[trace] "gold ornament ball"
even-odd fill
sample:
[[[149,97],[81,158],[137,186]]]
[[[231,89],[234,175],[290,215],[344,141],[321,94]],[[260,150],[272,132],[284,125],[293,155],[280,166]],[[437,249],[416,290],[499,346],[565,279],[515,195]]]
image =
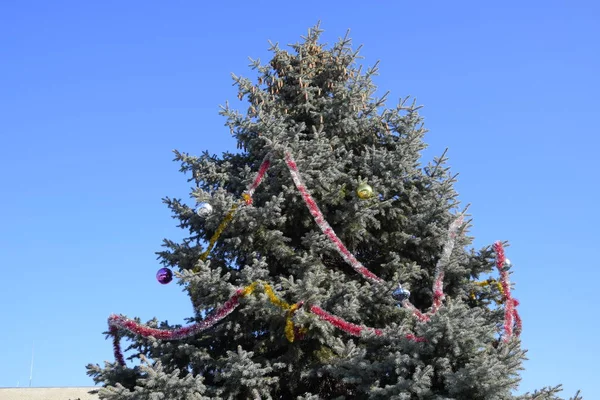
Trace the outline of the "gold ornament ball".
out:
[[[360,199],[367,199],[372,197],[373,195],[373,190],[371,186],[365,183],[361,183],[358,187],[357,190],[357,194]]]

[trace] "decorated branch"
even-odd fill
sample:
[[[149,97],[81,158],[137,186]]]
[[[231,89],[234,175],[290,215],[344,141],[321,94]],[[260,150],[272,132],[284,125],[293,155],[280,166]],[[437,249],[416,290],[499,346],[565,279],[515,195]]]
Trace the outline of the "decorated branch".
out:
[[[289,342],[294,342],[297,334],[303,335],[307,331],[295,329],[293,319],[294,313],[304,305],[305,301],[301,300],[294,304],[289,304],[276,296],[269,283],[257,281],[243,288],[236,290],[235,294],[202,321],[188,326],[171,330],[152,328],[120,315],[111,315],[108,320],[110,332],[114,338],[113,342],[115,357],[119,363],[124,364],[118,337],[120,328],[137,335],[165,340],[175,340],[193,336],[212,327],[227,316],[238,307],[242,298],[251,294],[260,286],[265,292],[271,303],[286,311],[285,335]],[[372,284],[380,285],[386,282],[367,268],[350,252],[331,227],[305,185],[297,165],[288,150],[284,155],[285,163],[296,187],[315,222],[322,232],[335,247],[340,256],[360,275]],[[392,294],[393,298],[410,311],[420,322],[428,322],[441,307],[444,299],[443,282],[446,267],[449,262],[459,230],[463,225],[463,212],[450,225],[440,258],[436,264],[432,291],[433,299],[431,309],[424,313],[409,301],[410,292],[400,285]],[[508,342],[514,333],[519,335],[522,328],[521,320],[517,309],[518,301],[512,298],[504,250],[501,243],[497,242],[494,246],[496,257],[496,265],[500,274],[499,286],[503,295],[503,301],[505,309],[504,340]],[[256,176],[243,194],[242,199],[233,205],[227,213],[210,239],[207,248],[200,256],[200,260],[206,260],[223,232],[234,217],[239,207],[252,205],[254,192],[260,184],[271,164],[272,153],[268,153],[264,158]],[[306,309],[321,319],[351,335],[361,336],[362,332],[369,331],[378,336],[384,336],[385,329],[372,328],[354,324],[329,313],[316,305],[312,305]],[[173,276],[169,268],[161,268],[157,274],[158,281],[163,284],[169,283]],[[372,194],[372,189],[364,185],[356,191],[360,199],[369,198]],[[209,203],[201,203],[196,211],[201,216],[213,211]],[[424,340],[408,333],[405,338],[416,341]]]
[[[133,334],[145,337],[152,337],[163,340],[178,340],[191,337],[214,326],[237,308],[240,304],[241,299],[256,292],[257,288],[261,287],[271,303],[281,309],[286,311],[285,336],[289,342],[294,342],[297,332],[301,337],[306,333],[306,329],[296,329],[293,320],[294,314],[303,306],[304,302],[289,304],[277,296],[269,284],[261,281],[256,281],[246,287],[237,289],[231,297],[203,320],[194,324],[174,329],[160,329],[147,326],[121,315],[112,314],[108,319],[109,331],[113,337],[113,343],[115,359],[121,364],[125,364],[119,340],[119,330],[126,330]],[[354,336],[358,336],[367,331],[373,332],[377,337],[385,334],[384,330],[357,325],[329,313],[314,304],[306,309],[317,316],[322,320]],[[405,334],[406,339],[422,343],[423,338],[419,338],[412,334]]]

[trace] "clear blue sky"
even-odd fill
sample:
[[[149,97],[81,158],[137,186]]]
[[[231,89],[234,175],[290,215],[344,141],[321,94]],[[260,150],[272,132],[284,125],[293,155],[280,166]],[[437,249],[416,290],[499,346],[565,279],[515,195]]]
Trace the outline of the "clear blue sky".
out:
[[[512,241],[506,255],[514,262],[515,295],[521,302],[524,346],[529,349],[522,385],[523,391],[563,382],[568,396],[581,387],[587,399],[600,398],[596,375],[600,358],[598,298],[600,275],[598,256],[598,172],[598,117],[600,85],[600,6],[594,1],[434,1],[318,2],[200,2],[114,1],[96,2],[66,1],[4,1],[0,6],[0,255],[2,278],[0,293],[0,386],[28,385],[32,342],[36,342],[33,386],[91,385],[84,364],[112,359],[111,343],[102,336],[110,312],[180,323],[193,312],[179,285],[160,286],[153,277],[159,265],[155,257],[163,238],[179,239],[182,235],[160,198],[167,196],[188,199],[189,185],[172,160],[172,148],[196,154],[206,150],[215,153],[236,149],[217,107],[228,100],[239,107],[229,74],[252,76],[246,56],[268,58],[268,40],[292,43],[320,18],[326,42],[332,43],[350,27],[355,45],[363,44],[366,65],[381,59],[381,75],[375,79],[381,90],[391,90],[389,107],[400,97],[413,94],[421,105],[429,129],[427,159],[449,147],[450,165],[461,174],[457,188],[464,203],[471,202],[477,248],[501,238]]]

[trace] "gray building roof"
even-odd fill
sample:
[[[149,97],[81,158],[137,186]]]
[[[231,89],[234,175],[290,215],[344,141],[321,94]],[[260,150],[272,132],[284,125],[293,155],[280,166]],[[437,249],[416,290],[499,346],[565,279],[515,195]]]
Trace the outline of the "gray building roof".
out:
[[[89,391],[100,389],[97,387],[68,387],[64,388],[55,387],[51,388],[0,388],[0,400],[97,400],[99,399],[97,395],[89,394]]]

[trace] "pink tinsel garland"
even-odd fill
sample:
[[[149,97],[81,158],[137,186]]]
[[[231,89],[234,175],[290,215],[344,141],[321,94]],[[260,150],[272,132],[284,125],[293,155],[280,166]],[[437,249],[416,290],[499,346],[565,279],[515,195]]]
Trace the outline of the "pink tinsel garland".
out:
[[[110,319],[113,316],[109,317],[109,332],[111,336],[112,334],[113,344],[113,350],[115,357],[115,358],[120,365],[125,365],[124,357],[123,356],[120,345],[120,339],[118,330],[117,326],[111,325],[110,320]]]
[[[190,337],[212,327],[217,323],[228,315],[239,306],[239,301],[245,294],[243,289],[238,289],[234,295],[204,320],[194,324],[174,329],[163,329],[153,328],[121,315],[111,315],[108,320],[109,329],[110,333],[113,337],[113,349],[115,358],[120,365],[125,365],[124,359],[120,345],[120,340],[118,330],[122,329],[143,337],[152,337],[164,340],[176,340]],[[351,323],[329,313],[317,306],[313,305],[308,310],[323,320],[340,329],[354,336],[360,336],[363,330],[369,330],[374,332],[378,337],[384,334],[383,330],[379,329],[361,326]],[[406,338],[411,341],[422,342],[426,340],[411,334],[407,334]]]
[[[383,283],[383,280],[369,270],[359,262],[338,237],[325,219],[320,209],[306,188],[301,178],[296,164],[289,152],[285,152],[285,160],[292,177],[294,183],[301,195],[316,223],[321,230],[335,245],[339,253],[342,257],[351,267],[365,278],[370,281],[378,284]]]
[[[327,312],[321,308],[315,305],[310,307],[310,311],[321,319],[353,336],[361,336],[362,331],[371,331],[375,333],[375,335],[380,336],[384,335],[384,331],[381,329],[367,327],[358,325],[348,322],[341,318],[333,315]],[[418,337],[412,334],[406,334],[405,338],[412,341],[419,342],[423,342],[427,339]]]
[[[494,249],[496,254],[496,265],[500,275],[502,288],[503,288],[505,300],[504,303],[505,309],[504,334],[504,341],[508,342],[513,334],[513,328],[516,324],[515,334],[518,336],[520,334],[522,327],[521,319],[516,307],[518,306],[518,301],[512,297],[508,271],[504,266],[506,260],[503,246],[501,242],[497,241],[494,245]]]
[[[194,324],[171,330],[165,329],[152,328],[121,315],[111,315],[108,320],[110,332],[113,336],[113,345],[115,357],[119,364],[125,365],[118,337],[117,329],[123,329],[135,334],[145,337],[154,337],[158,339],[169,340],[174,340],[181,339],[193,336],[200,332],[210,328],[231,313],[239,304],[239,299],[243,295],[242,290],[237,290],[235,294],[220,307],[212,313],[204,320]]]
[[[269,152],[264,158],[259,168],[259,170],[255,178],[251,184],[250,184],[245,193],[244,199],[248,205],[252,204],[252,198],[254,193],[256,189],[260,184],[263,178],[270,166],[270,159],[271,155]]]

